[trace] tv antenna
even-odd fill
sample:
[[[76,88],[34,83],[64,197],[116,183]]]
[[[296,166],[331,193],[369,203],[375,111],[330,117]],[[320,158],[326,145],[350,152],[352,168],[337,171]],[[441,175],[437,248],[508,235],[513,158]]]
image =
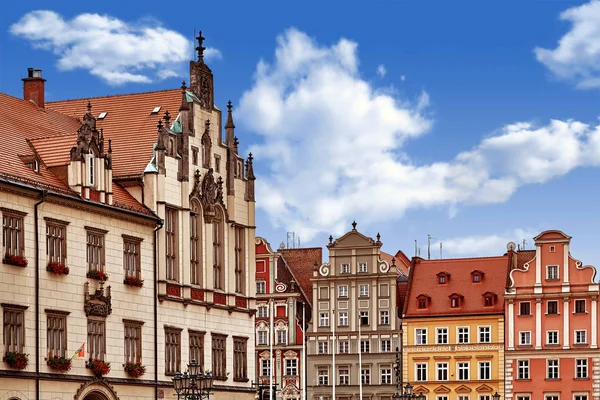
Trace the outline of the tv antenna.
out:
[[[431,259],[431,240],[437,240],[434,238],[429,234],[427,235],[428,239],[428,247],[427,245],[428,251],[428,260]]]

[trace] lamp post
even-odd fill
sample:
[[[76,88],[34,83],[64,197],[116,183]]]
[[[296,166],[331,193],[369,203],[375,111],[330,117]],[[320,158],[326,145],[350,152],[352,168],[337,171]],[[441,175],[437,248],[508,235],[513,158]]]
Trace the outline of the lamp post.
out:
[[[200,370],[200,365],[193,359],[188,366],[188,370],[182,374],[178,372],[172,379],[173,383],[178,399],[191,400],[195,400],[208,399],[213,387],[213,377],[211,372],[202,373]]]
[[[500,400],[500,396],[501,397],[499,393],[497,392],[495,392],[492,396],[493,400]]]
[[[392,397],[393,399],[412,400],[424,400],[426,396],[420,393],[418,395],[413,392],[413,386],[408,382],[402,389],[401,370],[401,361],[399,349],[397,346],[396,351],[396,358],[394,367],[395,371],[396,379],[396,393]],[[494,400],[500,400],[497,399],[494,396]]]

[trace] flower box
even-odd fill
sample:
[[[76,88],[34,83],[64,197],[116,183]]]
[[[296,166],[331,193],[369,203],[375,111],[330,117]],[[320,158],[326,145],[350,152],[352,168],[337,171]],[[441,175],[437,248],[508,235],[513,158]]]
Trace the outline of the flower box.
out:
[[[46,359],[47,365],[52,369],[61,372],[68,372],[71,368],[71,363],[72,359],[70,358],[63,357],[56,355],[53,356]]]
[[[6,352],[3,358],[3,361],[8,364],[11,368],[15,369],[22,370],[26,368],[28,364],[28,354],[16,352]]]
[[[124,284],[131,286],[138,287],[142,287],[144,281],[141,279],[137,277],[133,276],[128,276],[123,280]]]
[[[25,257],[13,255],[6,254],[3,259],[2,263],[18,266],[25,267],[28,265],[28,261]]]
[[[59,262],[49,262],[46,269],[49,272],[53,273],[57,275],[68,275],[70,271],[68,267]]]
[[[105,281],[108,279],[108,275],[104,272],[100,270],[96,269],[92,269],[94,270],[88,271],[86,276],[91,279],[93,279]]]
[[[123,366],[125,371],[130,377],[137,378],[143,375],[144,375],[145,371],[146,371],[146,367],[140,363],[136,363],[128,362]]]
[[[103,361],[99,359],[91,359],[86,363],[86,367],[92,370],[94,374],[98,377],[101,377],[109,373],[111,368],[110,367],[110,363]]]

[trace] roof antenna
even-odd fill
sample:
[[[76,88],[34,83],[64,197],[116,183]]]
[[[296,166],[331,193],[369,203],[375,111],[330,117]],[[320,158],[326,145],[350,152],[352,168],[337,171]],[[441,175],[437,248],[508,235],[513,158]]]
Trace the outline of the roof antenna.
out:
[[[415,238],[414,243],[414,247],[415,245],[414,252],[414,253],[415,258],[418,254],[418,250],[417,252],[418,247],[417,245],[417,241]]]
[[[440,242],[440,259],[443,259],[443,253],[442,246],[442,242]]]
[[[430,247],[431,245],[431,240],[437,240],[434,238],[429,234],[427,235],[428,239],[428,260],[430,259],[431,255]]]
[[[527,242],[526,239],[523,239],[522,242],[522,250],[525,250]]]

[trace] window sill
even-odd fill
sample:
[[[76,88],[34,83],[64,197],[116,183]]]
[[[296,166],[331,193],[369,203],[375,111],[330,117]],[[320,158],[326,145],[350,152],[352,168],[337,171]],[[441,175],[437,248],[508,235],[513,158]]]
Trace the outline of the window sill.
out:
[[[213,380],[222,381],[227,381],[227,377],[215,377],[217,376],[213,377]]]
[[[519,317],[531,317],[534,315],[530,314],[518,314]]]
[[[558,343],[553,343],[551,344],[547,343],[546,346],[549,347],[560,347],[560,344]]]
[[[545,378],[545,381],[561,381],[561,378]]]
[[[529,382],[531,381],[531,378],[518,378],[514,380],[520,381]]]
[[[247,382],[250,380],[247,378],[234,378],[233,381],[236,382]]]
[[[589,313],[586,311],[584,312],[574,312],[571,314],[576,315],[585,315]]]
[[[573,343],[572,346],[575,347],[586,347],[590,344],[586,343]]]
[[[579,381],[585,381],[590,380],[590,377],[586,377],[584,378],[573,378],[574,380]]]

